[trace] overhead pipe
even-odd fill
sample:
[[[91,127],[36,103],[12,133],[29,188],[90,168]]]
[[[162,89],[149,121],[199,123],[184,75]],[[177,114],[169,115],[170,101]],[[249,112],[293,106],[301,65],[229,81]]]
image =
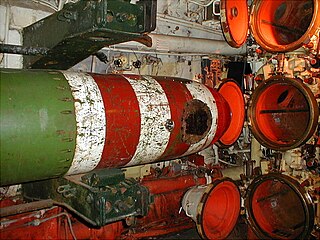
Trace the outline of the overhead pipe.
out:
[[[227,55],[233,55],[237,54],[240,55],[246,53],[246,47],[245,45],[239,48],[233,48],[228,45],[225,41],[221,40],[217,40],[201,38],[187,37],[175,36],[169,35],[153,34],[153,33],[148,35],[152,40],[152,47],[147,47],[139,43],[131,41],[132,42],[122,43],[110,46],[109,50],[110,49],[127,49],[137,51],[146,51],[164,53],[178,53],[191,54],[208,55],[212,54]]]
[[[48,54],[49,48],[31,47],[26,47],[18,45],[6,44],[0,44],[0,53],[18,54],[25,55],[31,55],[35,56],[39,55],[43,56]]]

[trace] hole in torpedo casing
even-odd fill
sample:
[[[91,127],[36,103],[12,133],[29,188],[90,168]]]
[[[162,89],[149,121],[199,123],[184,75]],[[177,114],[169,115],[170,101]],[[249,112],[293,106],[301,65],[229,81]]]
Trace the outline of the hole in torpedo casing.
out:
[[[203,135],[206,131],[208,128],[207,121],[208,123],[208,116],[207,112],[201,109],[200,109],[195,112],[196,113],[189,114],[186,120],[186,134]]]
[[[181,131],[182,141],[190,144],[198,142],[206,136],[209,131],[211,127],[212,121],[212,116],[209,108],[206,104],[199,100],[191,100],[185,105],[182,118],[182,127]]]

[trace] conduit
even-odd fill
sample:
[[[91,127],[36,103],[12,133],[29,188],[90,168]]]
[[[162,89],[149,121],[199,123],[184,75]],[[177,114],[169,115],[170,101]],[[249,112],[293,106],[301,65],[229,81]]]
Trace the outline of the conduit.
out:
[[[127,43],[122,43],[111,46],[110,49],[127,49],[135,51],[145,51],[165,53],[181,53],[188,54],[186,53],[204,55],[216,54],[225,55],[246,54],[246,46],[243,46],[237,49],[230,47],[225,41],[221,40],[216,40],[200,38],[193,38],[188,37],[174,36],[155,34],[148,34],[152,39],[152,47],[147,47],[139,43],[131,41]]]

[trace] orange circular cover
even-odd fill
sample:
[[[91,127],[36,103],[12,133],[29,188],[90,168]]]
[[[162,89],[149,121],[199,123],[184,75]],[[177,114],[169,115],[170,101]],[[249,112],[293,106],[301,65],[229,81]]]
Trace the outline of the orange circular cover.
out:
[[[239,216],[240,210],[240,193],[238,188],[234,182],[230,179],[223,179],[214,181],[212,185],[206,189],[206,193],[202,197],[198,209],[201,209],[197,218],[197,228],[201,236],[205,239],[224,239],[230,234],[234,227],[236,223]]]
[[[235,143],[242,131],[245,117],[245,106],[243,94],[239,86],[235,81],[231,80],[227,80],[220,85],[218,91],[225,99],[229,105],[231,112],[231,121],[229,126],[223,136],[217,141],[224,146],[229,146]]]
[[[242,46],[245,42],[247,38],[248,31],[249,25],[248,27],[249,22],[248,9],[247,0],[220,0],[220,13],[222,30],[228,44],[233,47],[238,48]]]

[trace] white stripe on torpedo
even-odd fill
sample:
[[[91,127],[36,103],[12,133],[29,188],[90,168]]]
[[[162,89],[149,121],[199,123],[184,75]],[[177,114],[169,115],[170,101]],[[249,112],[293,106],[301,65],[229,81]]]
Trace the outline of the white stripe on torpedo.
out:
[[[213,139],[215,135],[217,128],[217,122],[218,114],[216,102],[213,95],[207,87],[197,82],[193,81],[194,82],[188,83],[187,82],[186,86],[193,98],[201,101],[206,104],[209,108],[212,116],[212,123],[210,129],[204,138],[202,139],[198,142],[190,145],[189,149],[182,155],[185,156],[190,154],[195,153],[209,146]]]
[[[77,73],[62,71],[70,86],[74,100],[77,129],[76,145],[74,157],[72,164],[66,175],[82,173],[93,170],[98,164],[101,159],[104,146],[106,131],[106,124],[104,104],[99,88],[94,80],[90,75],[83,73]]]
[[[154,79],[148,76],[144,76],[144,80],[133,80],[126,77],[126,78],[131,85],[136,95],[139,104],[141,123],[141,127],[139,141],[136,151],[132,159],[126,166],[129,166],[153,162],[161,157],[166,149],[170,138],[170,133],[165,126],[167,120],[171,118],[171,113],[169,103],[166,95],[160,84]]]

